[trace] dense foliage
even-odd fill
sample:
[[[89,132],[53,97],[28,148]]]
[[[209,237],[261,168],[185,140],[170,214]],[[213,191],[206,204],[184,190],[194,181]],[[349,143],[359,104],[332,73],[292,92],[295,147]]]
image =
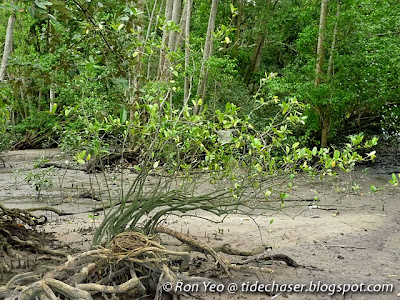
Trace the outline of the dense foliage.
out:
[[[299,171],[314,176],[336,175],[337,170],[350,171],[357,162],[374,158],[378,135],[393,142],[398,135],[398,87],[400,6],[394,1],[362,1],[270,0],[197,1],[187,0],[146,1],[54,0],[6,0],[0,7],[0,37],[4,50],[0,71],[0,149],[57,146],[74,155],[74,163],[104,170],[104,164],[114,160],[126,162],[139,176],[127,187],[122,184],[117,206],[111,199],[106,215],[94,238],[95,244],[128,228],[151,232],[165,214],[189,213],[201,209],[217,215],[238,211],[239,207],[273,209],[270,198],[278,198],[278,209],[282,209]],[[25,180],[38,191],[52,182],[42,180],[44,173],[34,173]],[[145,186],[149,177],[159,174],[156,185],[149,190]],[[212,183],[211,190],[203,193],[198,188],[203,182]],[[284,184],[276,185],[274,177],[285,178]]]
[[[400,46],[399,39],[400,8],[395,1],[330,1],[328,8],[325,33],[325,60],[320,85],[315,86],[316,50],[320,17],[320,1],[313,0],[243,1],[216,1],[217,8],[207,1],[141,1],[118,1],[39,0],[35,1],[4,1],[0,11],[0,41],[5,44],[8,19],[16,17],[12,47],[0,96],[1,133],[0,150],[13,143],[15,148],[60,146],[67,150],[86,150],[98,155],[102,151],[114,151],[123,144],[131,150],[145,142],[146,130],[169,114],[171,124],[177,111],[186,114],[193,101],[193,116],[213,124],[215,130],[225,129],[218,124],[218,113],[228,107],[242,107],[237,112],[241,119],[251,123],[256,130],[267,132],[270,121],[278,115],[279,107],[271,104],[277,95],[284,104],[296,99],[303,104],[302,115],[305,126],[293,126],[288,141],[312,148],[319,145],[323,119],[327,121],[328,141],[342,147],[350,134],[380,135],[390,140],[398,137],[398,78],[397,71],[400,66]],[[208,144],[215,143],[215,138],[200,130],[184,128],[187,135],[204,135],[205,150],[200,144],[190,143],[191,151],[204,154]],[[173,136],[178,129],[161,124],[158,128],[160,134]],[[123,124],[129,120],[133,135],[124,141]],[[211,24],[212,11],[215,7],[215,25]],[[115,119],[120,120],[122,128],[116,129]],[[242,133],[243,123],[233,126]],[[186,17],[187,7],[192,5],[191,15]],[[255,99],[266,101],[261,106]]]

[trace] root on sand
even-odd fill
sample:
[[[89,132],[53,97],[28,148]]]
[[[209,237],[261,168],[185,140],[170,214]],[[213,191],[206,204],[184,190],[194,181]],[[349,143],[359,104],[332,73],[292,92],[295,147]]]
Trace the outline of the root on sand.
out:
[[[68,257],[67,261],[39,277],[31,272],[14,276],[6,285],[0,288],[0,298],[9,300],[18,299],[22,300],[35,299],[51,300],[62,299],[78,299],[82,300],[97,299],[107,299],[112,296],[121,299],[178,299],[186,293],[173,289],[166,291],[163,287],[164,283],[169,282],[173,288],[178,281],[189,282],[215,282],[215,279],[208,278],[188,273],[192,253],[188,252],[172,251],[161,245],[155,237],[150,237],[138,232],[125,232],[118,235],[105,247],[84,252],[73,257]],[[215,262],[212,266],[217,269],[221,278],[233,278],[232,271],[259,272],[273,272],[269,269],[248,266],[244,264],[233,264],[216,251],[233,251],[228,247],[214,249],[190,237],[164,227],[157,227],[155,232],[166,234],[174,237],[190,247],[192,251],[201,252],[212,258]],[[257,253],[257,259],[246,259],[248,263],[268,258],[261,253]],[[285,256],[282,260],[289,262],[294,266],[299,266]]]

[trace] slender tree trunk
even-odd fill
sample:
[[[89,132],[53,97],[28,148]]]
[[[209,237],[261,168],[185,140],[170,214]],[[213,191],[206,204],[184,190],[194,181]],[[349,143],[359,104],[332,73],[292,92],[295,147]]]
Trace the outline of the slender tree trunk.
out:
[[[158,72],[157,79],[161,80],[164,75],[164,69],[166,53],[166,49],[168,45],[169,38],[169,34],[167,31],[167,27],[166,23],[170,21],[171,21],[172,16],[173,4],[173,0],[167,0],[166,3],[164,16],[165,14],[165,23],[163,27],[163,31],[162,42],[160,50],[160,55]]]
[[[327,142],[329,133],[330,123],[330,117],[328,108],[325,108],[320,111],[322,121],[321,138],[321,146],[322,148],[326,148],[328,144]]]
[[[336,40],[338,29],[338,20],[340,16],[340,12],[341,6],[340,0],[337,0],[336,20],[335,23],[333,31],[332,41],[331,43],[330,54],[329,58],[327,74],[328,78],[329,78],[333,75],[334,57],[334,53],[336,45]]]
[[[166,2],[165,15],[165,23],[163,27],[163,31],[162,44],[160,50],[160,55],[158,72],[157,79],[161,81],[164,77],[165,73],[164,65],[165,67],[166,49],[167,45],[168,47],[169,33],[167,32],[167,28],[166,23],[171,20],[172,16],[172,12],[173,8],[174,0],[167,0]]]
[[[257,71],[258,68],[260,64],[263,46],[264,46],[265,38],[265,34],[259,34],[254,48],[253,51],[248,69],[245,76],[245,84],[249,84],[251,77],[252,74]]]
[[[50,104],[49,108],[50,112],[53,112],[53,108],[55,99],[55,93],[54,88],[50,88],[49,95],[50,100]]]
[[[181,47],[183,42],[185,39],[185,34],[187,10],[187,6],[189,1],[186,0],[184,3],[184,7],[183,8],[181,17],[180,22],[180,24],[179,24],[182,31],[181,33],[177,35],[176,43],[176,47],[177,49]]]
[[[329,61],[328,62],[327,77],[329,80],[332,79],[334,62],[334,53],[336,44],[336,40],[338,29],[338,20],[340,16],[340,9],[341,7],[340,0],[337,0],[336,21],[334,26],[330,51]],[[329,105],[326,107],[321,108],[321,119],[322,123],[321,138],[321,147],[327,147],[328,143],[328,138],[330,127],[331,120],[330,113],[330,109]]]
[[[134,65],[133,72],[131,70],[129,73],[129,97],[128,101],[129,107],[129,119],[133,122],[137,106],[137,103],[140,103],[140,90],[143,84],[142,67],[142,57],[144,49],[143,44],[138,48],[139,53],[136,58],[136,64]],[[147,39],[148,38],[147,33],[144,37],[144,30],[142,26],[138,25],[135,31],[139,32],[139,36],[140,40]],[[143,9],[145,0],[138,0],[137,5],[142,11]],[[134,145],[136,141],[136,137],[131,136],[130,140],[132,145]],[[143,14],[139,20],[138,24],[143,24]],[[144,117],[144,114],[141,116]]]
[[[14,11],[10,16],[8,20],[8,22],[5,41],[3,55],[0,68],[0,82],[1,82],[5,80],[6,70],[10,55],[12,51],[12,47],[14,28],[16,19]]]
[[[174,0],[173,8],[172,13],[172,21],[177,25],[178,25],[180,20],[181,10],[182,0]],[[178,32],[174,30],[171,34],[169,39],[168,46],[169,50],[174,51],[176,50],[176,45],[177,40]]]
[[[320,19],[318,39],[317,50],[317,55],[315,73],[315,80],[314,84],[317,89],[322,81],[323,69],[323,65],[325,53],[324,48],[324,44],[326,33],[326,21],[328,4],[328,0],[322,0],[321,3]],[[321,147],[323,148],[327,147],[327,140],[329,132],[330,117],[329,116],[329,108],[321,106],[319,109],[319,113],[321,121],[322,126],[321,137]]]
[[[149,22],[146,35],[145,42],[147,42],[149,38],[152,26],[152,22],[154,18],[154,15],[157,4],[157,0],[155,0],[151,14],[149,18]]]
[[[162,72],[161,79],[163,80],[167,80],[170,76],[170,72],[168,71],[171,63],[169,57],[166,56],[166,52],[169,51],[175,51],[177,47],[178,33],[176,30],[172,30],[172,31],[169,35],[167,48],[164,54],[165,55],[164,60],[164,65],[160,68],[162,68]],[[181,8],[182,0],[174,0],[173,5],[171,17],[171,21],[178,25],[179,23],[181,12]]]
[[[154,4],[153,10],[151,15],[150,19],[146,36],[146,44],[149,38],[152,26],[152,20],[154,16],[155,7],[156,9],[157,0],[156,0]],[[149,80],[150,78],[151,69],[152,65],[152,56],[150,56],[148,57],[147,68],[147,72],[146,79]],[[164,4],[164,0],[161,0],[160,9],[159,7],[158,15],[160,15]],[[155,29],[157,29],[158,22],[158,18],[156,18],[155,25]]]
[[[186,0],[186,11],[184,12],[186,19],[184,24],[185,24],[184,30],[185,48],[185,73],[184,94],[184,105],[186,105],[190,96],[190,79],[188,75],[190,50],[190,25],[191,13],[193,2],[193,0]]]
[[[240,43],[240,36],[241,30],[240,30],[243,17],[244,5],[244,0],[238,0],[238,12],[236,18],[235,27],[236,25],[235,38],[235,42],[233,52],[236,57],[238,54]]]
[[[37,112],[40,112],[41,110],[41,105],[42,91],[40,90],[39,89],[38,100]]]
[[[22,119],[24,119],[28,117],[28,111],[26,105],[27,101],[26,101],[24,92],[21,87],[20,89],[20,93],[21,103],[22,107],[21,112]]]
[[[317,56],[315,74],[315,86],[318,87],[322,80],[323,68],[324,54],[325,56],[324,49],[324,44],[326,33],[326,21],[328,4],[328,0],[322,0],[321,3],[320,22],[319,27],[319,31],[317,49]]]
[[[199,86],[198,87],[197,94],[200,98],[204,99],[207,81],[208,73],[206,69],[205,64],[208,58],[212,55],[213,45],[212,33],[214,30],[218,7],[218,0],[212,0],[212,3],[210,13],[207,30],[202,62],[200,72]]]

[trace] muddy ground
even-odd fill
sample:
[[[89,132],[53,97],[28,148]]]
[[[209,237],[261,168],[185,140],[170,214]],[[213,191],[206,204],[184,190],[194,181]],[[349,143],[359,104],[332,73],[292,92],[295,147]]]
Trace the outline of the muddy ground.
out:
[[[273,282],[280,284],[304,284],[309,287],[310,282],[328,285],[335,284],[393,284],[394,290],[388,293],[353,293],[329,295],[329,293],[276,293],[272,296],[257,293],[213,293],[199,294],[205,299],[400,299],[400,189],[388,184],[392,172],[400,170],[395,163],[386,165],[358,166],[353,174],[341,174],[339,178],[326,181],[308,178],[299,179],[286,203],[286,209],[282,212],[253,212],[249,215],[230,215],[221,223],[217,224],[193,217],[167,217],[164,221],[165,226],[190,235],[212,246],[230,244],[234,249],[247,250],[268,246],[272,254],[286,254],[306,268],[292,268],[282,262],[264,263],[256,266],[270,268],[273,272],[257,276],[243,273],[236,273],[234,281],[245,288],[255,281],[266,284]],[[82,171],[55,169],[34,169],[34,162],[44,158],[53,161],[64,162],[69,159],[57,149],[12,151],[3,156],[12,166],[0,167],[0,202],[10,208],[25,208],[51,206],[63,211],[78,213],[71,216],[60,217],[51,212],[46,212],[49,222],[37,230],[55,234],[52,248],[65,242],[69,247],[63,249],[72,253],[90,248],[93,231],[103,216],[93,217],[90,213],[91,209],[102,205],[100,199],[107,202],[118,199],[121,183],[118,171],[108,173],[107,181],[99,174],[88,174]],[[0,284],[4,284],[11,275],[34,265],[36,270],[52,267],[57,261],[38,262],[39,257],[28,256],[32,260],[28,267],[15,261],[11,273],[1,273]],[[179,242],[170,237],[162,237],[163,241],[171,247],[179,246]],[[123,183],[128,184],[136,174],[126,174]],[[371,185],[383,190],[371,194]],[[202,212],[197,212],[198,216],[217,219]],[[240,258],[228,257],[233,263]],[[312,202],[316,195],[319,201]]]

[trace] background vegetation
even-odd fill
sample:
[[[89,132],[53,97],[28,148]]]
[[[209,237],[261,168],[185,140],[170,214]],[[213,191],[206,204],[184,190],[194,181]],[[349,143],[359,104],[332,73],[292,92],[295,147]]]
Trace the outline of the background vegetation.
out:
[[[171,0],[165,1],[45,1],[4,1],[0,11],[0,40],[4,46],[0,99],[1,133],[0,149],[13,145],[17,148],[60,146],[70,150],[86,149],[93,154],[100,149],[100,140],[104,151],[114,151],[125,129],[111,121],[119,118],[120,123],[136,122],[135,129],[146,125],[154,111],[161,117],[188,107],[191,114],[200,115],[199,102],[211,112],[203,116],[205,120],[215,120],[215,111],[225,109],[227,103],[232,103],[237,107],[239,116],[250,121],[259,130],[263,130],[277,113],[277,105],[266,105],[250,114],[260,104],[254,99],[272,100],[275,95],[282,101],[295,98],[304,105],[302,110],[305,126],[295,128],[290,140],[309,147],[331,144],[342,144],[350,134],[379,135],[393,142],[398,136],[398,108],[400,53],[399,39],[400,9],[395,1],[330,1],[326,6],[325,24],[321,27],[321,1],[310,0],[244,1],[189,1]],[[140,145],[140,131],[125,143],[132,149]],[[6,31],[12,39],[12,51],[7,53]],[[317,54],[317,42],[323,36],[322,53]],[[321,141],[325,125],[327,134],[326,141]],[[320,57],[322,62],[320,70],[316,71]],[[14,28],[9,28],[12,18],[15,22]]]

